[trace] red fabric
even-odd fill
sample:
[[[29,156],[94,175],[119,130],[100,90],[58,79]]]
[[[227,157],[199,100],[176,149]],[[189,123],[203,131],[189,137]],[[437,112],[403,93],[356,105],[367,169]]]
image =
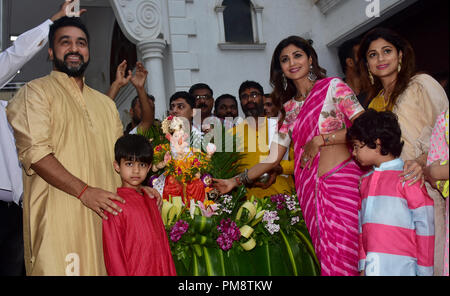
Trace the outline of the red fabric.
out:
[[[200,179],[196,179],[191,182],[186,184],[186,192],[183,191],[183,187],[182,183],[177,180],[174,176],[168,175],[165,180],[165,184],[163,192],[163,199],[169,200],[169,196],[181,196],[183,201],[186,205],[190,205],[190,199],[194,199],[194,200],[203,202],[205,198],[205,188],[204,184]]]
[[[163,192],[163,199],[168,200],[169,200],[169,196],[183,196],[183,187],[181,183],[173,176],[172,175],[168,175],[165,180],[165,184]]]
[[[156,199],[152,199],[145,195],[140,194],[131,188],[122,188],[117,189],[118,195],[125,199],[126,203],[124,204],[116,202],[123,211],[116,216],[107,213],[108,220],[103,220],[103,248],[105,265],[109,276],[175,276],[176,272],[167,237],[163,223],[156,203]]]
[[[188,199],[194,199],[194,200],[203,202],[205,198],[205,187],[203,182],[199,179],[196,179],[191,182],[187,184],[186,190],[186,194]]]

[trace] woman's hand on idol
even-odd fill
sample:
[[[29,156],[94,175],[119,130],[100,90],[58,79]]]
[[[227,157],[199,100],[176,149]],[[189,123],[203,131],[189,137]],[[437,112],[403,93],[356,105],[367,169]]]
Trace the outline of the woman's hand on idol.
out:
[[[226,179],[214,179],[213,177],[213,188],[214,188],[219,191],[221,195],[225,194],[229,192],[234,189],[237,185],[237,183],[235,179],[234,178]]]

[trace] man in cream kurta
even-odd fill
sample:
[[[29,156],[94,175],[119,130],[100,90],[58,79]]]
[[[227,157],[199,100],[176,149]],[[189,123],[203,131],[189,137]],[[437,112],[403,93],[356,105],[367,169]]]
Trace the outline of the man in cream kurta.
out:
[[[118,137],[122,135],[122,127],[116,107],[112,100],[84,84],[82,66],[86,67],[89,61],[88,34],[83,25],[73,26],[74,19],[63,18],[55,23],[49,34],[50,46],[49,52],[50,58],[54,63],[54,71],[49,75],[35,80],[23,86],[9,104],[7,110],[8,119],[14,130],[19,157],[23,167],[24,193],[23,197],[24,213],[24,236],[26,269],[28,275],[106,275],[103,258],[102,245],[102,217],[104,209],[111,212],[121,211],[111,200],[121,200],[113,193],[120,184],[120,179],[113,169],[114,151],[114,144]]]

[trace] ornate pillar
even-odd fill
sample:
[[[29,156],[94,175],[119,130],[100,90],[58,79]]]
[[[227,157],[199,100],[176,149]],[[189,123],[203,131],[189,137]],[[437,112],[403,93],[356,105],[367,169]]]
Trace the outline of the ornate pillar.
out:
[[[137,47],[142,54],[142,57],[144,61],[145,67],[149,71],[149,75],[147,77],[147,83],[148,93],[155,95],[155,118],[163,119],[167,110],[166,97],[163,68],[163,50],[165,49],[166,45],[165,41],[160,39],[156,39],[148,41],[141,41],[137,43]]]
[[[167,22],[168,17],[167,12],[166,1],[156,0],[110,0],[114,13],[123,33],[131,42],[135,43],[138,49],[142,54],[143,63],[149,73],[147,79],[147,92],[155,96],[155,118],[164,118],[167,109],[163,65],[163,61],[164,57],[163,53],[167,43],[164,37],[169,36]]]

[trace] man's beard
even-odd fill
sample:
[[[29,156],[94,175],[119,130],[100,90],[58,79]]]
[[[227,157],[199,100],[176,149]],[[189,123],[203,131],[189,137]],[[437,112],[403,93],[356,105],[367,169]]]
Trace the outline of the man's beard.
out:
[[[82,55],[78,53],[69,53],[64,56],[64,60],[61,60],[55,57],[53,61],[53,63],[56,69],[61,72],[65,73],[70,77],[82,77],[89,63],[89,60],[85,63]],[[67,57],[71,55],[75,55],[79,57],[81,62],[78,66],[70,67],[66,62]]]
[[[261,116],[264,112],[264,107],[263,105],[259,105],[255,103],[255,107],[249,109],[247,106],[248,104],[242,107],[244,114],[248,117],[256,117]]]

